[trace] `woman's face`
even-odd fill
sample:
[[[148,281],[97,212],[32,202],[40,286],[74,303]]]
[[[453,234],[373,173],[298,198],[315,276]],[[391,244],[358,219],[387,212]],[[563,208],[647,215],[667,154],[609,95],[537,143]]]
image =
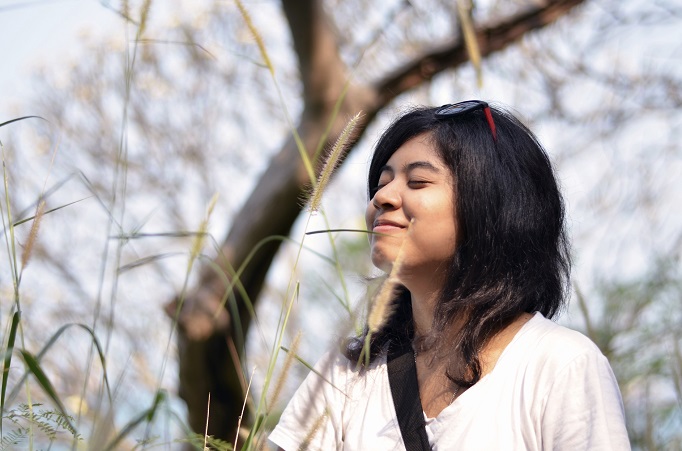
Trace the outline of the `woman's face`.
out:
[[[457,242],[457,228],[454,210],[455,206],[453,176],[438,154],[428,134],[422,134],[406,142],[391,156],[386,165],[382,168],[378,186],[366,209],[366,222],[368,230],[378,233],[370,235],[371,257],[375,266],[388,272],[397,256],[403,240],[407,239],[403,252],[403,260],[400,271],[401,277],[421,274],[434,276],[445,271],[444,263],[454,254]]]

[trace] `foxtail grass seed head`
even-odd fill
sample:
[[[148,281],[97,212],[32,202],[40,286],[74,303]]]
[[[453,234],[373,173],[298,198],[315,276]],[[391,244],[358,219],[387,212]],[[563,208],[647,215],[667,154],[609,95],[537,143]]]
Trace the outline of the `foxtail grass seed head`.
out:
[[[368,326],[370,334],[376,333],[390,317],[393,312],[393,308],[392,301],[396,292],[397,284],[397,279],[389,277],[387,277],[382,285],[380,290],[373,302],[371,308],[368,318]]]
[[[326,406],[324,411],[315,421],[307,433],[302,444],[301,444],[298,451],[307,451],[309,448],[312,440],[321,428],[325,421],[328,417],[328,411]]]
[[[299,331],[296,335],[290,347],[285,359],[283,367],[274,387],[269,405],[273,408],[280,396],[286,381],[296,355],[297,355],[302,333]]]
[[[407,242],[413,221],[411,221],[408,228],[390,272],[380,289],[372,304],[368,318],[368,329],[371,334],[375,333],[380,330],[393,313],[394,307],[393,300],[400,281],[398,277],[398,274],[403,263],[405,243]]]
[[[45,211],[45,201],[41,201],[39,204],[35,214],[31,228],[27,242],[23,252],[21,262],[22,268],[25,268],[30,260],[31,255],[36,241],[41,221]]]
[[[331,151],[326,159],[316,185],[313,190],[310,202],[310,211],[318,211],[321,203],[322,196],[331,178],[331,177],[347,147],[347,143],[352,135],[357,124],[362,117],[362,112],[358,112],[346,125],[338,138]]]
[[[140,23],[137,34],[138,38],[142,36],[145,32],[148,21],[150,8],[152,1],[150,0],[145,0],[142,6],[140,17]]]
[[[478,88],[481,88],[483,84],[483,80],[481,62],[481,55],[474,27],[472,15],[473,9],[473,4],[471,0],[457,0],[457,11],[468,55],[476,74]]]
[[[234,0],[246,24],[253,36],[256,42],[262,57],[264,63],[269,70],[272,76],[274,77],[274,68],[265,47],[262,37],[253,23],[250,15],[240,0]]]

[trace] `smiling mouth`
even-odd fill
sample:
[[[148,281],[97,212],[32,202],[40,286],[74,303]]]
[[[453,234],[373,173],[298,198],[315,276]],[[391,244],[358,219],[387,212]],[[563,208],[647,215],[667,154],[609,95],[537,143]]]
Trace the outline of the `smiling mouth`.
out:
[[[390,221],[385,221],[379,220],[374,222],[373,227],[373,231],[381,233],[398,229],[404,229],[406,226]]]

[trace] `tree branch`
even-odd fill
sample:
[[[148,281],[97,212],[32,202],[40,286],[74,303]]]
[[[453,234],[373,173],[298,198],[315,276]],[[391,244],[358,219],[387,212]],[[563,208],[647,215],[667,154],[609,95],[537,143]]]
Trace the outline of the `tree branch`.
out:
[[[385,105],[397,96],[430,80],[436,75],[448,69],[456,67],[468,61],[468,56],[465,44],[461,38],[456,41],[438,48],[430,49],[390,75],[374,84],[374,88],[378,95],[377,99],[378,107]],[[501,23],[475,30],[482,58],[496,52],[502,50],[517,41],[531,31],[542,28],[554,22],[575,7],[582,4],[585,0],[559,0],[547,2],[544,6],[532,9],[508,18]]]
[[[327,16],[324,12],[322,2],[314,0],[282,0],[283,9],[289,24],[292,35],[294,49],[298,58],[300,75],[304,90],[303,97],[306,111],[310,114],[317,114],[333,104],[339,97],[346,80],[346,67],[339,56],[337,38]]]

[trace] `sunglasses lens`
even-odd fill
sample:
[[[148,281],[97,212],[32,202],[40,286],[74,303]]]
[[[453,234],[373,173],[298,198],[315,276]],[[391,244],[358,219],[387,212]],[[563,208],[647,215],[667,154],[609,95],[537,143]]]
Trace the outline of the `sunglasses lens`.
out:
[[[435,113],[437,117],[445,117],[458,115],[463,113],[477,109],[482,109],[488,106],[485,102],[477,101],[465,101],[456,104],[446,105],[439,108]]]
[[[460,113],[466,110],[466,107],[465,107],[461,105],[451,105],[442,108],[438,110],[436,114],[441,115],[455,115]]]
[[[485,112],[485,116],[495,141],[497,140],[496,128],[489,105],[486,102],[477,100],[468,100],[470,101],[465,101],[454,104],[443,105],[435,111],[435,118],[450,118],[472,111],[480,109]]]

